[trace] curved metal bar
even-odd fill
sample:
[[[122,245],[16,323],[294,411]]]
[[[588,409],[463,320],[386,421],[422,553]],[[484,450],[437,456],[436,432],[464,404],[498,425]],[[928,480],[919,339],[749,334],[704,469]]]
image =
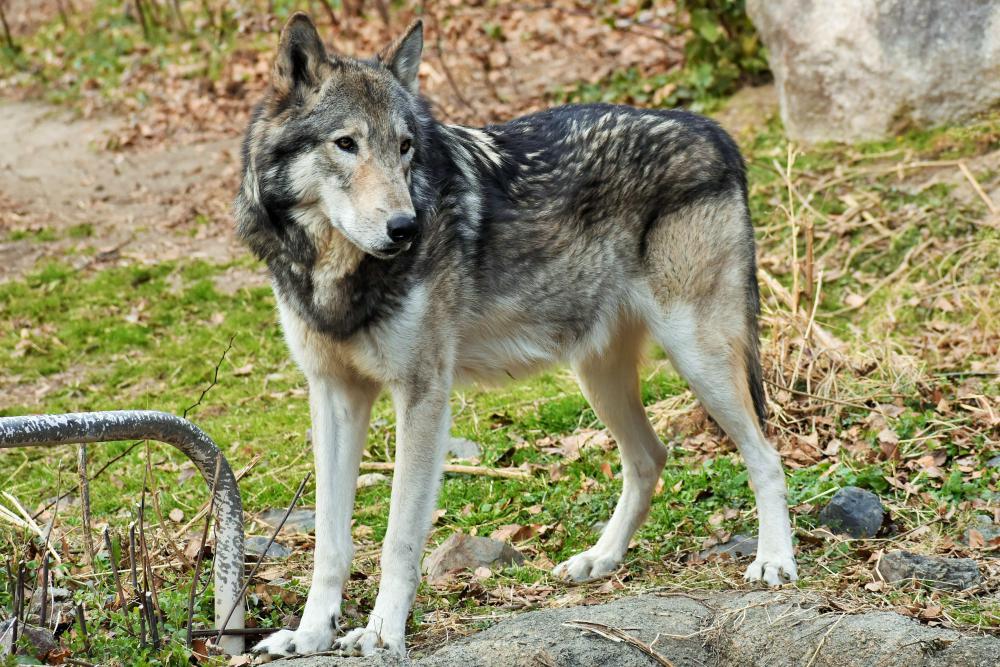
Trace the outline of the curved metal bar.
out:
[[[217,459],[221,457],[220,476],[215,488],[214,510],[217,538],[214,570],[215,620],[217,629],[234,607],[227,629],[244,629],[245,601],[241,596],[244,565],[244,543],[242,503],[237,481],[229,465],[214,442],[199,428],[185,419],[160,411],[124,410],[116,411],[9,417],[0,417],[0,449],[27,446],[44,446],[129,440],[155,440],[173,445],[189,457],[212,489]],[[220,648],[230,654],[241,654],[244,648],[244,638],[238,635],[226,635],[221,639]]]

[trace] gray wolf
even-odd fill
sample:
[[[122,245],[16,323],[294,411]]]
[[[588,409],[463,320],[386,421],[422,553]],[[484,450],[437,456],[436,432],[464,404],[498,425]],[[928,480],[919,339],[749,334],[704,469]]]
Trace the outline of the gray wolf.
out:
[[[759,512],[759,548],[745,578],[775,586],[796,578],[782,464],[762,432],[765,409],[757,330],[759,299],[744,164],[732,139],[714,122],[690,113],[606,105],[565,106],[479,129],[439,123],[417,90],[423,38],[419,22],[372,60],[328,53],[308,16],[292,16],[281,35],[269,90],[251,119],[244,143],[242,184],[234,206],[239,235],[269,268],[287,346],[308,379],[316,475],[317,523],[314,574],[300,626],[273,634],[256,651],[276,656],[338,648],[352,654],[405,653],[404,629],[420,577],[420,561],[436,500],[450,424],[449,395],[455,383],[521,378],[546,364],[570,364],[587,399],[620,446],[623,481],[621,498],[597,544],[556,567],[553,574],[578,582],[606,576],[619,568],[632,535],[644,520],[666,455],[640,404],[638,363],[648,337],[660,344],[707,410],[735,442],[747,463]],[[373,402],[384,387],[392,393],[397,417],[397,450],[379,592],[367,625],[338,636],[342,594],[352,560],[351,517],[357,475]]]

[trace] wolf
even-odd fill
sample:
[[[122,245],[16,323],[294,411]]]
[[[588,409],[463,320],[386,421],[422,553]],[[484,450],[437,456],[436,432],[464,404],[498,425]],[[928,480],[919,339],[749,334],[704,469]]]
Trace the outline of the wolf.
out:
[[[759,299],[744,163],[735,142],[714,122],[689,112],[606,105],[563,106],[479,129],[438,122],[417,87],[423,39],[419,21],[371,60],[328,52],[309,17],[297,13],[283,28],[266,95],[253,114],[243,142],[242,182],[234,205],[238,235],[269,268],[281,324],[291,355],[307,377],[316,475],[317,526],[312,584],[298,629],[279,631],[258,644],[255,651],[277,657],[337,648],[349,654],[405,653],[404,629],[421,575],[420,562],[436,502],[450,425],[449,395],[456,383],[523,378],[544,365],[569,363],[587,399],[619,445],[623,481],[620,500],[596,544],[555,567],[553,574],[579,583],[616,572],[634,532],[644,521],[667,454],[643,411],[638,372],[645,341],[660,344],[711,416],[736,443],[748,467],[759,515],[759,547],[745,579],[776,586],[796,579],[783,469],[762,429],[766,416],[757,327]],[[384,388],[391,392],[396,412],[396,457],[379,592],[367,624],[340,635],[341,598],[352,561],[351,517],[358,471],[373,403]]]

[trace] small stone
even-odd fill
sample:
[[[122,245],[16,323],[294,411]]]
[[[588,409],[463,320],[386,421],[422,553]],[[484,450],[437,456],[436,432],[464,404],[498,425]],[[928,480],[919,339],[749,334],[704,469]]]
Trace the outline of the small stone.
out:
[[[881,527],[884,517],[884,510],[878,497],[869,491],[851,486],[839,490],[819,514],[821,523],[840,533],[845,533],[854,538],[867,538],[874,537]]]
[[[313,533],[315,529],[315,509],[294,509],[283,525],[282,532],[286,534],[303,533]],[[288,508],[272,508],[257,514],[257,519],[272,528],[277,528]]]
[[[983,539],[984,543],[988,544],[994,539],[1000,537],[1000,525],[995,524],[990,516],[979,514],[974,519],[972,524],[964,531],[963,541],[966,545],[970,545],[970,537],[972,531],[976,531]]]
[[[59,646],[50,630],[20,622],[18,626],[18,647],[20,651],[26,650],[37,659],[44,662],[49,654]],[[10,655],[14,650],[11,644],[13,619],[8,619],[0,624],[0,656]]]
[[[451,437],[448,447],[449,454],[452,458],[459,459],[475,459],[480,457],[481,453],[481,449],[479,445],[473,441],[462,438]]]
[[[989,467],[1000,467],[1000,454],[989,459],[985,464]]]
[[[245,552],[247,556],[253,556],[257,558],[266,557],[270,559],[284,559],[290,556],[292,551],[276,541],[272,543],[268,546],[269,537],[259,536],[247,536],[245,543]]]
[[[718,558],[729,558],[736,559],[753,557],[756,553],[758,541],[756,538],[738,534],[734,534],[727,542],[713,546],[700,552],[699,557],[700,560],[707,560],[711,557]]]
[[[359,475],[356,482],[356,488],[361,489],[389,482],[389,477],[381,473],[374,472]]]
[[[519,552],[504,542],[484,537],[471,536],[463,533],[455,533],[439,546],[425,559],[424,566],[425,571],[432,582],[456,570],[475,570],[480,567],[491,568],[501,567],[512,564],[522,564],[526,558]]]
[[[72,593],[69,589],[53,586],[49,586],[47,589],[48,604],[50,612],[54,604],[68,601],[72,598]],[[31,596],[29,603],[29,609],[36,611],[40,609],[42,597],[42,589],[40,586],[35,588]]]
[[[947,590],[963,590],[981,584],[982,578],[977,563],[972,559],[960,558],[928,557],[901,550],[895,550],[883,555],[876,568],[878,574],[887,582],[893,583],[916,580],[932,588]]]

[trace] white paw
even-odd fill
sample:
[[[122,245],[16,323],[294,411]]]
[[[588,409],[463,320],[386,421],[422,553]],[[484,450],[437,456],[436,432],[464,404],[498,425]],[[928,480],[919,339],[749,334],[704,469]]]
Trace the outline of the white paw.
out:
[[[760,554],[752,564],[746,570],[744,578],[747,582],[758,582],[762,581],[769,586],[774,587],[797,581],[797,570],[795,561],[793,556],[772,555]]]
[[[289,630],[282,630],[269,636],[254,646],[251,652],[262,658],[302,655],[328,650],[333,644],[335,624],[326,629],[318,628],[300,629],[295,631]]]
[[[369,622],[368,627],[355,629],[350,631],[336,641],[335,648],[342,651],[347,655],[354,656],[369,656],[380,650],[384,650],[394,655],[401,657],[405,656],[405,641],[403,635],[391,635],[384,629],[377,627],[374,620]]]
[[[599,579],[612,574],[621,566],[621,558],[598,551],[594,548],[576,555],[561,563],[552,570],[553,574],[561,578],[580,583]]]

